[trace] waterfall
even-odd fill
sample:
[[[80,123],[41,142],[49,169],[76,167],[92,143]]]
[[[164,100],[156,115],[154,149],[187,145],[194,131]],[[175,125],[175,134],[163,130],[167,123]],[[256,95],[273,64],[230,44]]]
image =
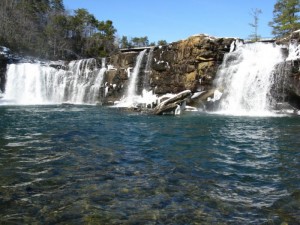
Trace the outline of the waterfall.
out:
[[[98,69],[97,64],[95,59],[84,59],[82,60],[71,61],[67,67],[67,70],[53,68],[48,65],[43,65],[39,63],[31,63],[9,64],[7,72],[7,77],[6,90],[4,94],[2,103],[19,104],[60,104],[65,102],[77,104],[96,104],[100,99],[100,89],[102,85],[105,68]]]
[[[145,54],[147,50],[146,49],[142,51],[141,51],[137,57],[135,65],[131,74],[129,68],[128,71],[128,77],[130,78],[129,83],[127,90],[126,96],[118,102],[116,106],[119,107],[132,107],[139,103],[140,96],[137,95],[137,83],[138,77],[143,60]]]
[[[216,84],[219,90],[224,90],[223,96],[220,103],[220,113],[235,115],[267,115],[271,114],[272,102],[273,100],[270,94],[270,89],[275,82],[273,74],[276,65],[284,60],[283,53],[282,55],[281,47],[270,43],[254,43],[252,44],[239,45],[235,51],[231,52],[226,55],[217,75]]]
[[[145,70],[145,74],[143,84],[143,89],[145,90],[149,90],[150,82],[151,67],[153,56],[154,47],[152,47],[149,52],[147,56],[147,60]]]
[[[137,95],[136,91],[137,87],[136,89],[138,75],[140,72],[140,68],[145,54],[147,50],[146,49],[139,53],[138,57],[137,55],[137,60],[134,68],[132,73],[130,77],[130,82],[128,86],[127,94],[127,98],[129,101],[133,99]]]
[[[138,105],[144,107],[151,107],[151,109],[154,103],[155,103],[157,99],[157,98],[156,94],[155,96],[152,91],[147,90],[148,87],[149,89],[149,75],[151,71],[151,65],[153,54],[153,49],[152,47],[147,55],[146,62],[146,66],[144,69],[144,71],[140,71],[141,69],[142,64],[147,51],[147,49],[146,49],[139,53],[138,57],[137,55],[136,63],[133,69],[132,73],[130,73],[130,69],[132,68],[127,68],[128,76],[130,78],[126,96],[124,96],[118,103],[117,101],[115,107],[135,107]],[[142,88],[144,88],[139,90],[140,93],[141,91],[141,95],[138,94],[138,87],[138,82],[141,84],[139,84]],[[140,74],[143,74],[143,77],[139,77]],[[144,81],[142,82],[139,81]]]

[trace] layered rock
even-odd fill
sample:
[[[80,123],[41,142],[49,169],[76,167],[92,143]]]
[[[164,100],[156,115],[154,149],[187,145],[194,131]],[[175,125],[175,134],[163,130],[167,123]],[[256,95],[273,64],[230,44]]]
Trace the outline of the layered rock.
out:
[[[8,60],[7,58],[6,58],[2,55],[0,55],[0,92],[4,92],[5,91],[6,75],[6,68]]]
[[[0,92],[4,92],[5,91],[6,77],[6,72],[7,64],[9,60],[10,56],[10,50],[8,48],[1,46],[0,47]]]
[[[190,90],[194,92],[210,89],[218,68],[221,63],[225,53],[229,52],[231,44],[233,40],[232,38],[216,38],[205,35],[198,35],[190,37],[186,40],[175,42],[169,45],[156,48],[153,53],[152,72],[150,82],[151,87],[153,88],[156,94],[177,93],[186,90]]]
[[[275,71],[275,76],[277,80],[277,87],[272,88],[273,94],[278,102],[286,102],[295,108],[300,109],[300,30],[294,32],[287,38],[283,40],[280,40],[280,43],[290,47],[287,50],[287,54],[289,57],[283,62],[278,65]]]
[[[147,81],[147,88],[151,90],[158,95],[162,95],[168,93],[178,93],[187,90],[194,92],[199,92],[211,89],[213,84],[214,79],[219,66],[222,62],[225,53],[230,52],[230,46],[235,38],[219,38],[211,37],[206,35],[200,34],[191,37],[187,39],[172,43],[168,45],[155,47],[152,53],[150,65],[151,70],[147,71],[150,75]],[[129,80],[128,75],[128,70],[134,67],[135,62],[138,52],[129,52],[119,53],[109,57],[108,64],[112,64],[114,69],[108,71],[105,79],[109,88],[106,99],[106,103],[115,101],[123,96]],[[145,71],[142,69],[146,67],[147,60],[144,59],[142,67],[137,84],[138,93],[142,93],[141,92],[145,83],[143,79]],[[150,54],[150,48],[146,54]]]
[[[126,87],[128,86],[129,77],[128,74],[133,67],[134,67],[138,53],[139,52],[130,51],[132,52],[128,52],[120,54],[116,54],[108,58],[107,65],[108,63],[108,69],[105,74],[104,82],[105,84],[105,88],[107,88],[107,92],[105,98],[104,104],[112,104],[116,101],[120,99],[124,95],[126,91]]]

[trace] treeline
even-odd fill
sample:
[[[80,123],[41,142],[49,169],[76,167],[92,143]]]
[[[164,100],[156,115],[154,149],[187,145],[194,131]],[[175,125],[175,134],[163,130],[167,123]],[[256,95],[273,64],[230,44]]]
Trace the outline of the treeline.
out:
[[[134,37],[129,40],[127,36],[122,36],[122,37],[119,41],[119,47],[122,48],[142,47],[149,46],[155,46],[156,44],[155,42],[152,42],[150,43],[147,36],[143,37]],[[157,46],[158,45],[166,45],[167,43],[167,41],[165,40],[160,40],[157,42]]]
[[[99,21],[85,9],[76,9],[73,14],[68,13],[65,8],[62,0],[0,0],[0,45],[4,45],[17,52],[30,55],[52,59],[60,59],[80,57],[98,57],[106,56],[117,49],[119,47],[115,43],[115,36],[116,30],[113,25],[113,22],[109,20],[105,21]]]

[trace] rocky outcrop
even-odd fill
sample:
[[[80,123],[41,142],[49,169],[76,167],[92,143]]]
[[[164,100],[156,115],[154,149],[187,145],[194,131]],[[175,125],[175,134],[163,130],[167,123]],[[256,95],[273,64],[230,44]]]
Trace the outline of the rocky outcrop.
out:
[[[278,102],[286,102],[290,104],[292,106],[298,109],[300,109],[300,59],[296,59],[298,60],[289,60],[278,65],[275,74],[277,80],[276,85],[277,86],[272,88],[272,94]]]
[[[0,47],[0,93],[5,91],[6,77],[6,72],[7,64],[9,60],[10,56],[10,50],[8,48],[1,46]]]
[[[153,52],[152,71],[150,82],[151,87],[153,88],[156,94],[175,93],[188,89],[193,92],[202,91],[210,89],[218,68],[222,61],[225,53],[229,52],[231,43],[235,39],[231,38],[216,38],[205,35],[198,35],[190,37],[186,40],[179,41],[166,46],[157,47]]]
[[[120,99],[125,94],[129,79],[128,73],[132,70],[135,64],[138,53],[139,52],[130,51],[132,52],[128,52],[116,54],[108,58],[107,65],[108,63],[108,69],[105,74],[104,82],[105,84],[105,88],[107,88],[107,92],[105,98],[104,104],[112,104],[116,101]]]
[[[0,92],[4,92],[5,91],[6,75],[6,70],[8,59],[6,58],[2,55],[0,55]]]
[[[215,76],[219,66],[222,62],[225,53],[229,52],[231,44],[235,38],[217,38],[201,34],[186,39],[163,46],[158,46],[153,49],[150,65],[151,70],[146,72],[149,74],[147,88],[151,90],[156,94],[160,96],[169,93],[178,93],[187,90],[194,92],[209,91],[212,87]],[[129,80],[127,71],[134,67],[135,62],[138,52],[130,51],[129,52],[119,53],[109,57],[108,64],[113,65],[113,69],[108,70],[105,79],[109,88],[105,103],[110,103],[121,98],[124,94]],[[143,62],[137,85],[138,93],[142,93],[141,92],[145,83],[143,79],[145,71],[142,69],[146,67],[147,61],[146,57]],[[150,54],[151,49],[147,49],[147,55]]]
[[[163,101],[154,108],[153,113],[153,114],[160,115],[172,112],[175,113],[177,108],[180,110],[180,108],[184,108],[185,103],[190,96],[191,98],[191,92],[190,90],[186,90],[184,91],[179,93]]]
[[[289,38],[282,39],[280,43],[286,46],[290,46],[286,54],[290,56],[283,62],[278,65],[275,71],[275,77],[277,80],[277,86],[272,89],[272,94],[278,102],[285,102],[298,109],[300,109],[300,30],[292,33]]]

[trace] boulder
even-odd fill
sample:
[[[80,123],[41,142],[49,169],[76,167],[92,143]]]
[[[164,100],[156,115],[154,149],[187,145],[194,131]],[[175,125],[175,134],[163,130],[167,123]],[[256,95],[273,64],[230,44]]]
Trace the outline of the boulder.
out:
[[[191,92],[190,90],[186,90],[184,91],[179,93],[165,100],[156,106],[153,111],[153,114],[157,115],[161,115],[172,112],[175,112],[176,108],[180,107],[190,96],[191,98]]]

